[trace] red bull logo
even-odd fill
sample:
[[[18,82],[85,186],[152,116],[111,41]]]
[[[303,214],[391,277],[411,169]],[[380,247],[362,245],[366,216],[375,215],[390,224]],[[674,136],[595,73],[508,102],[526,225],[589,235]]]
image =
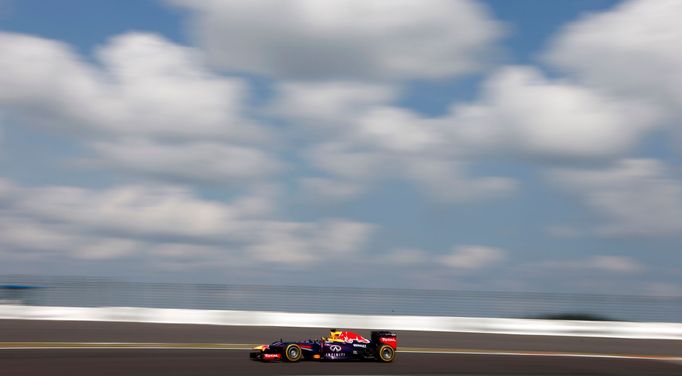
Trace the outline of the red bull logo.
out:
[[[354,342],[354,341],[362,343],[369,343],[371,342],[358,334],[353,332],[342,332],[339,338],[345,342],[350,343]]]

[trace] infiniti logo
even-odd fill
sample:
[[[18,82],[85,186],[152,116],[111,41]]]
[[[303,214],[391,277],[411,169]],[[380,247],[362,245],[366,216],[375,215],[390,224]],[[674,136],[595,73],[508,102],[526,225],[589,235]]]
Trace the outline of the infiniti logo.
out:
[[[341,346],[337,345],[333,345],[329,346],[329,348],[331,351],[337,352],[341,351]]]

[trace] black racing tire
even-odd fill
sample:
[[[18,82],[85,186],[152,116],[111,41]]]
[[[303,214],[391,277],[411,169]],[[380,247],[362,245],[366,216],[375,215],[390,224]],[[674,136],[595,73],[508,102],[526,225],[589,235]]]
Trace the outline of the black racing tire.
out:
[[[297,362],[302,359],[303,356],[302,351],[300,346],[296,344],[291,344],[287,345],[284,352],[284,356],[287,361],[292,362]]]
[[[379,347],[377,351],[377,360],[381,361],[386,363],[391,362],[395,359],[396,353],[395,355],[395,351],[391,346],[383,344]]]

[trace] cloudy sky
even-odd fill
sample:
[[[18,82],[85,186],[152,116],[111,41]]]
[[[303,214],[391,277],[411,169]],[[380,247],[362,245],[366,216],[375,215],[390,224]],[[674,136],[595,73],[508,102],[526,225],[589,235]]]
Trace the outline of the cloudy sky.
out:
[[[682,287],[682,30],[680,1],[408,0],[164,0],[95,2],[87,0],[0,0],[0,274],[99,275],[131,280],[301,284],[456,289],[593,292],[679,295]]]

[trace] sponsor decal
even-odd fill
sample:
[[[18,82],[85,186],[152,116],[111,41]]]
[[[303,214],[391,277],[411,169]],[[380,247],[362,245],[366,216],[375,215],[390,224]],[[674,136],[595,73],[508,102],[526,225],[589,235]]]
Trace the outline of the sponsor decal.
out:
[[[266,360],[279,360],[281,357],[281,355],[279,354],[263,354],[263,359]]]
[[[340,352],[341,350],[342,349],[340,345],[330,345],[329,348],[331,351],[336,352]]]
[[[354,343],[353,346],[356,347],[365,348],[368,346],[365,344]]]
[[[339,338],[344,341],[348,343],[356,342],[365,343],[369,343],[371,342],[367,339],[356,333],[352,332],[342,332]]]
[[[340,352],[336,353],[329,353],[325,354],[325,358],[330,359],[346,358],[346,354],[341,352]]]
[[[394,337],[382,337],[378,339],[380,343],[385,344],[390,346],[394,349],[396,349],[397,345],[397,339]]]

